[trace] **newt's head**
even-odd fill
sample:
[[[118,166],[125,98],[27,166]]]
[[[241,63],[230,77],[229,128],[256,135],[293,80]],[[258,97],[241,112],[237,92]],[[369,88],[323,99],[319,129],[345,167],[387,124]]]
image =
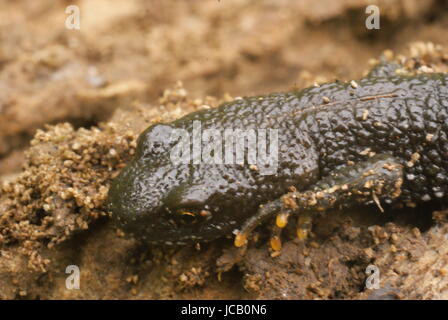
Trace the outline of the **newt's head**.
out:
[[[108,197],[108,205],[113,214],[113,219],[120,228],[149,243],[181,244],[190,241],[209,240],[219,237],[235,228],[237,222],[218,214],[229,202],[228,196],[222,197],[223,187],[227,185],[227,181],[222,177],[221,170],[214,170],[210,167],[188,163],[173,163],[172,154],[173,148],[179,141],[172,141],[172,126],[161,124],[150,126],[139,138],[136,156],[111,184]]]

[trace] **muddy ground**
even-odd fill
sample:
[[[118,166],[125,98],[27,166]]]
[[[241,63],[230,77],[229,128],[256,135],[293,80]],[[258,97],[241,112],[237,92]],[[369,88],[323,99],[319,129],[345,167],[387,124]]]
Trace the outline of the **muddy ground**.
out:
[[[112,226],[104,204],[110,182],[133,155],[138,134],[153,122],[170,120],[205,106],[213,107],[233,97],[301,88],[316,82],[357,79],[362,76],[381,54],[402,63],[406,72],[446,72],[448,68],[448,7],[443,0],[409,0],[369,1],[381,9],[381,30],[367,30],[364,25],[366,0],[324,0],[168,1],[158,0],[0,1],[0,299],[311,299],[448,299],[447,214],[439,204],[415,208],[389,209],[383,215],[374,207],[331,212],[315,221],[312,238],[301,243],[286,234],[282,255],[272,258],[266,243],[267,228],[258,228],[258,241],[253,243],[242,260],[232,267],[232,239],[222,239],[211,243],[174,248],[148,246],[126,236]],[[65,29],[65,7],[78,4],[81,14],[80,30]],[[365,288],[366,267],[372,264],[380,269],[381,290],[374,291]],[[81,273],[80,290],[66,289],[66,268],[77,264]]]

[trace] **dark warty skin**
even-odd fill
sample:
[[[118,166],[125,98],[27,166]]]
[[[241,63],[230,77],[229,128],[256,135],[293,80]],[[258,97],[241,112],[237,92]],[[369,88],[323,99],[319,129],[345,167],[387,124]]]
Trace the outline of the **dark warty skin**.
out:
[[[367,77],[358,81],[328,83],[298,91],[245,98],[222,104],[218,108],[194,112],[168,124],[155,124],[144,131],[139,138],[136,156],[112,183],[109,193],[109,206],[116,224],[125,231],[148,243],[181,244],[188,242],[211,240],[236,233],[235,246],[244,246],[251,230],[264,220],[277,215],[271,242],[273,250],[280,250],[279,234],[290,216],[298,217],[297,233],[300,238],[306,238],[311,224],[310,219],[313,214],[337,207],[348,207],[361,203],[398,203],[412,205],[432,201],[446,201],[448,189],[448,76],[444,74],[422,74],[414,76],[398,76],[389,63],[377,67]],[[278,162],[275,174],[261,174],[260,169],[248,164],[173,164],[169,156],[176,142],[170,138],[173,129],[184,129],[191,134],[194,121],[200,120],[201,129],[276,129],[278,133]]]

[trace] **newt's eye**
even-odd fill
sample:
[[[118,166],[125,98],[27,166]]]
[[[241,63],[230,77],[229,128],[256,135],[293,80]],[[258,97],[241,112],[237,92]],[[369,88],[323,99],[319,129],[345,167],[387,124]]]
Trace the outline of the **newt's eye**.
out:
[[[180,218],[181,222],[189,224],[191,224],[209,219],[210,217],[211,219],[211,212],[207,210],[187,209],[179,209],[175,211],[177,216]]]
[[[175,213],[178,219],[182,224],[186,224],[190,225],[199,222],[202,218],[197,211],[198,210],[186,209],[176,209]]]
[[[187,210],[182,209],[178,210],[178,213],[182,215],[185,215],[194,217],[198,214],[197,213],[191,210]]]

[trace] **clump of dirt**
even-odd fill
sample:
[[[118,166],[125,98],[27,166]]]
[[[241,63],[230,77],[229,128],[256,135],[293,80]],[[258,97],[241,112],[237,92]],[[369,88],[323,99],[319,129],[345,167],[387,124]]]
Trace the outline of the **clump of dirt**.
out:
[[[375,290],[366,288],[368,279],[371,274],[368,270],[369,266],[378,272],[378,288],[387,288],[394,293],[396,299],[446,299],[448,295],[445,276],[448,261],[446,257],[447,245],[441,245],[445,242],[448,229],[446,225],[434,227],[423,235],[418,228],[408,226],[400,226],[394,223],[387,223],[383,226],[375,225],[370,226],[354,225],[348,221],[340,224],[330,237],[324,238],[319,237],[308,243],[301,243],[294,241],[287,242],[278,258],[271,259],[266,248],[249,250],[241,268],[245,271],[243,282],[245,288],[256,293],[259,299],[357,299],[375,297]],[[384,299],[380,296],[376,299]]]
[[[330,1],[228,1],[214,2],[116,1],[112,7],[107,0],[75,1],[83,14],[81,30],[76,32],[63,29],[65,4],[19,1],[2,5],[9,10],[0,10],[0,163],[0,297],[6,299],[130,298],[141,299],[231,299],[260,298],[271,299],[448,298],[445,276],[448,268],[446,238],[446,211],[438,210],[431,219],[432,207],[401,210],[380,216],[375,207],[331,213],[316,221],[312,239],[300,243],[286,235],[281,255],[272,257],[267,247],[265,229],[258,230],[259,240],[253,243],[242,259],[236,261],[231,239],[177,248],[147,246],[125,236],[111,224],[104,204],[110,182],[134,154],[137,135],[152,123],[171,120],[193,111],[216,106],[234,96],[298,88],[337,78],[348,81],[360,77],[380,54],[403,65],[398,73],[446,72],[448,67],[447,43],[444,24],[448,18],[443,12],[444,2],[396,0],[378,3],[382,11],[381,30],[369,31],[364,28],[365,2],[358,0]],[[68,290],[65,285],[68,265],[77,265],[81,272],[81,290]],[[366,267],[373,264],[381,273],[381,290],[366,289]],[[17,29],[10,26],[20,20]],[[222,272],[222,264],[229,266]]]

